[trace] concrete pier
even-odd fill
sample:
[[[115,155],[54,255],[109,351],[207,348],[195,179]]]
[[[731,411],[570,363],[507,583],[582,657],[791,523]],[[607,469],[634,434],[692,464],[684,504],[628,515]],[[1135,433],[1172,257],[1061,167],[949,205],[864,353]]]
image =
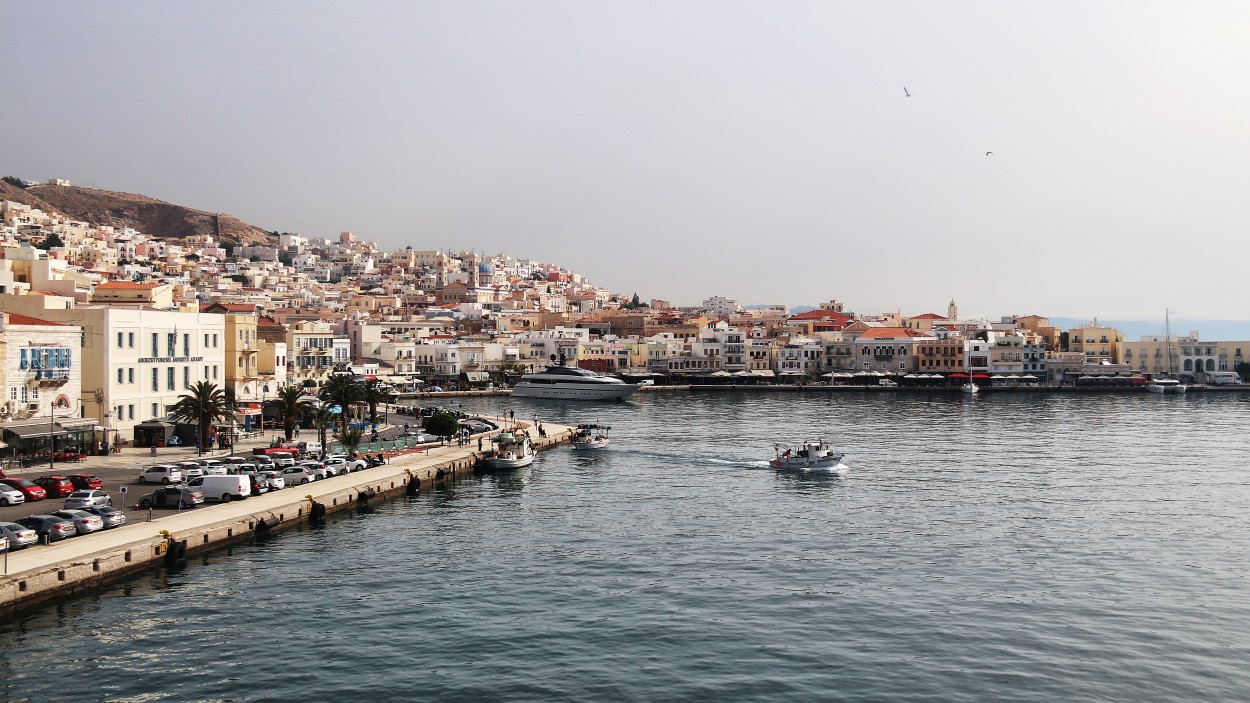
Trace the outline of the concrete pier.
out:
[[[7,615],[30,606],[97,586],[135,571],[162,564],[171,549],[177,557],[225,546],[261,531],[273,531],[309,520],[314,501],[328,513],[356,507],[365,502],[408,492],[411,481],[426,489],[435,482],[474,474],[476,442],[462,447],[449,446],[392,457],[389,464],[225,504],[201,507],[148,522],[135,523],[89,535],[71,538],[49,545],[34,546],[8,555],[8,573],[0,577],[0,614]],[[538,437],[531,428],[531,440],[536,452],[571,440],[574,428],[544,423],[547,437]]]

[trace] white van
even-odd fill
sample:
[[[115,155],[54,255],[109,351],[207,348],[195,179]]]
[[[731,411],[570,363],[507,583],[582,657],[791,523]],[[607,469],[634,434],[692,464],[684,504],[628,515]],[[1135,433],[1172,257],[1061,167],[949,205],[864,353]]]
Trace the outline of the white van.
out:
[[[249,477],[245,475],[207,475],[188,481],[188,487],[202,492],[206,501],[228,502],[247,498],[251,493],[251,483]]]
[[[300,442],[296,444],[299,451],[303,456],[310,458],[315,458],[319,456],[322,450],[322,445],[318,442]]]

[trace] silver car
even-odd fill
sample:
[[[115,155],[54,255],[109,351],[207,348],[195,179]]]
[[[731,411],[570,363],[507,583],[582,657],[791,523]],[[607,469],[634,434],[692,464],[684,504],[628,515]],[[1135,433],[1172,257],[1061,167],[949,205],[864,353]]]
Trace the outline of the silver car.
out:
[[[19,491],[6,484],[0,483],[0,506],[5,506],[21,504],[25,502],[25,496]]]
[[[104,529],[108,529],[120,526],[126,524],[126,516],[124,512],[116,508],[109,506],[95,506],[82,509],[83,511],[100,517],[103,522]]]
[[[78,509],[95,506],[111,506],[112,502],[111,497],[105,492],[101,490],[79,490],[72,493],[66,497],[63,508],[67,510]]]
[[[102,530],[104,529],[104,524],[102,518],[82,510],[59,510],[50,514],[52,515],[73,522],[78,534],[81,535]]]
[[[11,522],[0,522],[0,540],[6,541],[9,549],[20,549],[38,543],[38,535],[36,531],[27,527]]]

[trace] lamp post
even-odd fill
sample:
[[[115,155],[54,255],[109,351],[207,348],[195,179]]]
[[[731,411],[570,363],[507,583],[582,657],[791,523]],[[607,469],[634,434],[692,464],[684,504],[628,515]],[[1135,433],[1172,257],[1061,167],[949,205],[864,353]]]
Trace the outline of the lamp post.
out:
[[[50,473],[54,473],[55,451],[55,413],[56,403],[54,399],[50,405],[50,427],[49,438],[50,446],[49,461],[50,459],[49,469]]]

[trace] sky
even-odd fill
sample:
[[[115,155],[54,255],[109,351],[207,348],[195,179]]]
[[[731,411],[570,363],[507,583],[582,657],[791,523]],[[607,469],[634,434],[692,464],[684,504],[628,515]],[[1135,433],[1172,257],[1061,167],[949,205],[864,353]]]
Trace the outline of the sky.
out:
[[[717,294],[750,304],[815,305],[835,298],[855,312],[943,313],[953,297],[964,316],[1032,314],[1133,319],[1190,318],[1250,319],[1243,283],[1250,215],[1250,2],[647,2],[299,2],[7,2],[0,25],[1,171],[34,181],[53,177],[230,214],[267,229],[327,237],[349,230],[386,248],[471,249],[559,263],[615,291],[689,305]]]

